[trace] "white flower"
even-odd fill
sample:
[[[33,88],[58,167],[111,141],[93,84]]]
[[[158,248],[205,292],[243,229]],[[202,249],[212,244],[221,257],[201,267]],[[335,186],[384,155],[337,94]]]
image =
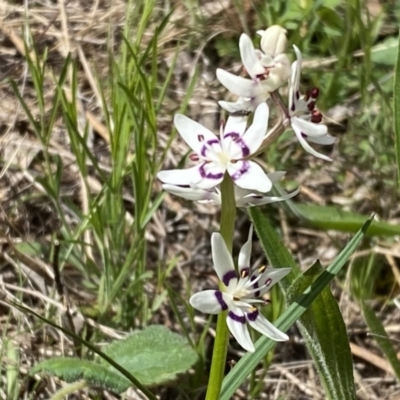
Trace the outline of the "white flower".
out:
[[[230,175],[235,184],[243,189],[254,190],[264,193],[271,190],[272,183],[261,167],[249,159],[259,148],[265,138],[268,124],[269,108],[264,102],[256,109],[252,125],[246,131],[247,117],[229,117],[225,126],[219,137],[203,126],[183,115],[179,114],[175,116],[174,123],[179,133],[194,152],[191,156],[191,161],[196,161],[197,165],[188,169],[159,171],[158,176],[162,183],[181,186],[187,186],[198,189],[210,189],[220,184],[226,172]]]
[[[286,31],[282,28],[277,26],[273,26],[264,31],[257,32],[262,36],[261,43],[261,47],[264,51],[256,50],[251,40],[246,34],[242,34],[239,41],[240,52],[243,65],[251,79],[248,79],[234,75],[222,69],[217,69],[216,74],[220,82],[230,91],[239,97],[239,101],[235,103],[223,101],[219,102],[220,106],[230,112],[240,111],[245,110],[252,111],[269,97],[269,93],[276,90],[287,82],[290,74],[290,63],[287,55],[283,53],[286,43]]]
[[[292,65],[291,76],[289,82],[289,107],[288,111],[290,119],[290,124],[297,138],[304,149],[308,152],[317,157],[330,161],[332,160],[325,155],[317,152],[308,144],[308,141],[324,145],[329,145],[334,143],[336,139],[328,134],[328,130],[327,126],[319,123],[322,119],[321,113],[315,109],[315,102],[319,93],[316,88],[307,93],[305,96],[300,94],[300,80],[302,57],[300,50],[295,46],[293,46],[295,50],[297,59]]]
[[[221,290],[207,290],[194,294],[190,299],[190,304],[199,311],[212,314],[216,314],[228,309],[227,322],[229,330],[241,346],[249,352],[254,352],[255,348],[250,337],[247,324],[264,335],[276,341],[283,341],[288,340],[288,336],[279,330],[260,313],[256,306],[264,304],[263,295],[277,282],[290,272],[291,268],[260,268],[254,271],[250,271],[251,242],[253,230],[251,226],[248,239],[240,251],[238,262],[238,273],[235,269],[232,257],[228,250],[222,237],[219,233],[213,233],[211,240],[213,262],[216,273],[225,287]]]
[[[180,197],[187,199],[187,200],[198,201],[202,203],[208,203],[221,204],[221,194],[219,188],[215,187],[209,190],[167,184],[163,184],[162,188],[168,192]],[[235,185],[234,187],[236,206],[239,207],[246,207],[259,206],[275,202],[288,200],[299,193],[299,189],[281,196],[267,196],[259,192],[242,189]],[[273,184],[277,181],[282,178],[285,172],[279,171],[267,175]]]

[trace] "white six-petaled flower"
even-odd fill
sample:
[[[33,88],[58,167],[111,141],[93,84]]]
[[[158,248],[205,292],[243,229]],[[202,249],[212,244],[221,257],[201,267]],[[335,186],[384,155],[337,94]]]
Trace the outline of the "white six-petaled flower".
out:
[[[305,95],[300,95],[300,80],[302,59],[302,55],[299,49],[295,46],[293,46],[296,54],[297,60],[293,62],[291,69],[291,76],[289,82],[289,104],[288,111],[290,120],[290,124],[299,142],[305,150],[316,157],[331,161],[331,158],[314,150],[308,143],[308,141],[323,145],[329,145],[335,143],[335,138],[329,135],[327,126],[320,123],[322,119],[321,113],[314,107],[319,93],[318,89],[314,88]]]
[[[212,203],[221,205],[221,194],[218,186],[210,189],[201,189],[175,185],[163,184],[162,188],[168,192],[188,200],[197,201],[201,203]],[[263,193],[242,189],[235,185],[234,187],[236,206],[239,207],[248,207],[259,206],[272,203],[287,200],[295,196],[299,193],[299,188],[290,193],[286,193],[279,196],[268,196]],[[282,170],[268,174],[268,177],[273,184],[282,178],[286,174]]]
[[[191,160],[197,162],[196,166],[186,169],[166,170],[158,172],[158,177],[163,183],[172,185],[185,186],[198,189],[210,189],[217,186],[222,182],[225,172],[229,174],[236,185],[243,189],[254,190],[263,193],[270,191],[272,187],[272,182],[260,166],[249,158],[257,151],[265,138],[268,125],[269,110],[267,105],[263,102],[255,111],[252,125],[246,130],[247,118],[234,116],[229,117],[219,137],[203,126],[189,118],[180,114],[175,115],[174,124],[182,137],[194,152],[190,157]]]
[[[252,111],[261,103],[266,101],[271,93],[286,83],[290,75],[290,62],[287,56],[284,52],[286,47],[286,31],[282,28],[275,25],[264,31],[257,32],[261,37],[261,42],[260,44],[262,51],[255,49],[251,40],[246,34],[242,34],[239,41],[239,46],[242,62],[245,69],[251,79],[240,77],[218,68],[216,72],[219,81],[231,92],[239,97],[238,102],[233,102],[219,101],[221,107],[232,113],[244,110],[248,111]]]
[[[267,303],[262,297],[272,286],[290,272],[291,268],[260,268],[254,271],[250,270],[250,261],[253,230],[251,226],[247,241],[240,250],[238,262],[238,271],[235,270],[233,259],[226,246],[223,237],[218,233],[213,233],[211,240],[213,265],[218,276],[225,288],[220,290],[207,290],[194,294],[190,299],[190,304],[198,310],[206,313],[215,314],[227,310],[227,324],[230,331],[241,346],[252,353],[255,349],[248,330],[247,324],[264,335],[276,341],[286,341],[289,337],[277,328],[260,313],[257,306]]]

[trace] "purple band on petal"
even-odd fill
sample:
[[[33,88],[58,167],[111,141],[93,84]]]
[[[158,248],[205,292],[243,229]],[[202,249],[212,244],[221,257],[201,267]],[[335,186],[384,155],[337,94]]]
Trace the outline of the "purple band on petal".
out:
[[[241,148],[243,158],[247,157],[250,153],[250,149],[249,148],[243,140],[239,133],[231,132],[230,133],[226,133],[224,136],[224,139],[230,137],[232,137],[233,141]]]
[[[242,316],[236,315],[234,312],[230,311],[229,310],[228,317],[237,322],[244,324],[246,323],[246,319],[244,315]]]
[[[222,282],[223,282],[225,286],[228,286],[231,279],[236,278],[236,272],[233,270],[231,270],[224,274],[222,278]]]
[[[250,321],[254,322],[257,318],[259,314],[259,312],[257,309],[251,312],[247,313],[246,312],[247,319]]]
[[[232,180],[234,181],[238,179],[245,173],[249,170],[250,166],[248,161],[241,161],[242,163],[242,167],[236,172],[232,175],[231,176]]]
[[[215,291],[215,296],[217,300],[220,305],[222,310],[226,310],[228,309],[228,305],[226,303],[223,298],[222,293],[221,291]]]
[[[205,169],[206,163],[205,163],[201,165],[199,169],[200,174],[203,179],[218,179],[218,180],[223,178],[224,173],[215,173],[215,174],[207,172],[206,171]]]
[[[211,147],[215,144],[219,144],[221,142],[217,139],[211,139],[211,140],[206,141],[202,148],[200,154],[204,157],[206,157],[206,154],[210,147]]]

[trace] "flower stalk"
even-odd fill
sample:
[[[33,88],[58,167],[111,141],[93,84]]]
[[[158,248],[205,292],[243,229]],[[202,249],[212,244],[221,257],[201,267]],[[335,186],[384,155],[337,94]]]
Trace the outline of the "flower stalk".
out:
[[[216,330],[216,334],[213,351],[209,379],[206,396],[206,400],[218,400],[220,393],[224,376],[229,339],[229,331],[226,322],[227,310],[218,315]],[[234,183],[229,175],[226,172],[224,178],[221,184],[221,198],[222,202],[221,209],[220,232],[229,251],[232,252],[234,229],[236,213],[236,206],[234,190]],[[220,286],[224,285],[221,281]]]

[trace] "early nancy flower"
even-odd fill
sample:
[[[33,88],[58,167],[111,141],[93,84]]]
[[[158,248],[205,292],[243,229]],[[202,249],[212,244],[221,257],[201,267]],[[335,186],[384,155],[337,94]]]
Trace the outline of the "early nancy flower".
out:
[[[222,182],[225,172],[229,174],[236,185],[243,189],[254,190],[264,193],[271,190],[272,183],[268,176],[258,164],[250,160],[251,156],[258,150],[266,135],[268,123],[269,110],[267,105],[263,103],[256,109],[252,125],[246,131],[247,117],[229,117],[219,137],[205,127],[185,116],[180,114],[175,116],[174,123],[179,133],[194,152],[189,158],[197,163],[195,167],[181,170],[167,170],[158,172],[158,178],[165,184],[184,186],[200,189],[210,189],[218,185]]]
[[[300,50],[295,46],[293,46],[295,50],[297,59],[292,65],[291,77],[289,81],[289,107],[288,112],[290,119],[290,124],[300,143],[305,150],[315,156],[326,160],[331,161],[331,159],[323,154],[316,152],[308,143],[307,141],[324,145],[329,145],[335,143],[335,138],[329,135],[327,126],[320,123],[322,119],[321,113],[314,107],[319,93],[318,89],[314,88],[305,95],[301,95],[299,90],[300,86],[300,80],[302,57]]]
[[[264,335],[276,341],[284,341],[288,339],[287,335],[278,329],[261,314],[256,306],[267,303],[263,298],[264,294],[277,282],[290,272],[291,268],[260,268],[254,271],[250,271],[250,261],[253,230],[251,226],[248,239],[240,251],[238,262],[238,273],[235,269],[232,257],[228,250],[222,237],[219,233],[213,233],[211,240],[213,264],[216,272],[223,285],[223,290],[207,290],[194,294],[190,299],[190,304],[200,311],[212,314],[217,314],[227,309],[227,324],[230,331],[241,346],[249,352],[254,352],[255,349],[248,330],[247,324]]]
[[[290,75],[290,62],[287,56],[284,52],[286,45],[286,31],[282,28],[278,26],[272,26],[264,31],[257,31],[261,36],[261,49],[264,51],[256,50],[251,40],[246,34],[242,34],[240,38],[239,45],[242,62],[244,67],[251,79],[248,79],[234,75],[222,69],[217,69],[216,73],[219,80],[228,90],[239,97],[238,103],[233,103],[222,101],[218,103],[229,112],[244,110],[253,111],[258,104],[263,102],[269,97],[269,93],[274,91],[286,83]]]
[[[275,202],[288,200],[299,193],[299,189],[292,192],[283,194],[280,196],[268,196],[264,193],[260,193],[254,190],[254,191],[242,189],[235,185],[234,187],[236,206],[239,207],[246,207],[259,206]],[[197,201],[201,203],[208,203],[221,204],[221,194],[218,186],[207,190],[167,184],[163,184],[162,186],[164,190],[177,196],[184,198],[188,200]],[[284,176],[285,172],[279,171],[267,175],[273,184]]]

